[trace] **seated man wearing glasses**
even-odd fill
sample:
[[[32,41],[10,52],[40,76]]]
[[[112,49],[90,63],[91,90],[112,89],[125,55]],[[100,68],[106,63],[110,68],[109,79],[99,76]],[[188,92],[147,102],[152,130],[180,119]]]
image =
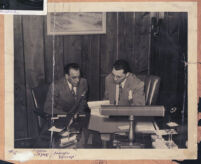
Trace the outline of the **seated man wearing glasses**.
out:
[[[129,72],[129,64],[124,60],[117,60],[113,65],[112,72],[106,77],[105,82],[105,99],[109,99],[110,100],[110,104],[119,105],[145,105],[145,99],[144,86],[144,82],[137,78],[134,74]]]

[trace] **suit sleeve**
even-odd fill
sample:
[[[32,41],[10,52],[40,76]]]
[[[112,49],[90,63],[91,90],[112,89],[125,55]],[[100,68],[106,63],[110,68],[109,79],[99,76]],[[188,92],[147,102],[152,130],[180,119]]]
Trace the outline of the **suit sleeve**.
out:
[[[84,95],[82,96],[85,96],[81,99],[83,100],[80,102],[79,108],[79,112],[83,113],[81,112],[86,111],[84,110],[88,108],[87,102],[88,88],[87,80],[85,78],[83,82],[83,89],[84,87],[82,95],[83,93]]]
[[[44,107],[44,112],[49,113],[47,114],[52,114],[52,109],[53,111],[53,114],[65,114],[65,111],[64,113],[57,104],[59,97],[59,91],[57,87],[58,86],[52,83],[49,88],[48,91],[45,102]],[[53,94],[53,90],[54,88],[54,92]],[[53,109],[52,108],[53,106]]]
[[[105,80],[105,84],[104,97],[105,100],[108,100],[109,98],[108,84],[108,77],[106,77]]]
[[[145,105],[145,99],[144,86],[144,82],[138,79],[136,79],[136,81],[133,92],[133,101],[132,105]]]

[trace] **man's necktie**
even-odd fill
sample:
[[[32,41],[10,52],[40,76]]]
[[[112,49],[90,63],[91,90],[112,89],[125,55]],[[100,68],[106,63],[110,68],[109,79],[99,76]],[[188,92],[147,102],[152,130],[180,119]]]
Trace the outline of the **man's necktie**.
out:
[[[119,101],[118,101],[119,103],[122,95],[123,89],[122,84],[119,84]]]
[[[71,89],[72,95],[73,95],[76,100],[77,98],[77,96],[75,92],[75,87],[72,87],[72,91]]]

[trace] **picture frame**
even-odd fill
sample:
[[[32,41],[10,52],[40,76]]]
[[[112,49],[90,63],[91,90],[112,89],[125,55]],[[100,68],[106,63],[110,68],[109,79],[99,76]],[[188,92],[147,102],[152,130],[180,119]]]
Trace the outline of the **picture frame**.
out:
[[[50,35],[75,35],[94,34],[105,34],[106,32],[106,13],[102,12],[83,12],[79,13],[73,12],[49,12],[47,15],[47,34]]]

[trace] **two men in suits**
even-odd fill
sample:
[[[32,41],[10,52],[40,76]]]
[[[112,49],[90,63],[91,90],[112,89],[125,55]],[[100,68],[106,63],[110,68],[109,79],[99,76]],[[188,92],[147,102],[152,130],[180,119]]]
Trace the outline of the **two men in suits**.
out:
[[[124,60],[121,59],[116,61],[113,65],[112,71],[105,79],[105,98],[110,100],[111,105],[112,104],[119,105],[145,105],[144,83],[144,82],[137,78],[134,74],[129,72],[130,71],[129,64]]]
[[[86,79],[80,77],[80,68],[76,63],[72,63],[67,65],[64,69],[66,75],[61,79],[53,83],[49,89],[46,100],[45,105],[45,112],[52,114],[67,114],[73,107],[80,98],[84,98],[80,105],[82,111],[87,107],[86,94],[88,88]],[[129,66],[127,62],[123,60],[117,60],[113,66],[112,72],[106,77],[105,82],[105,98],[110,100],[110,104],[121,105],[145,105],[144,83],[140,80],[133,74],[129,72]],[[89,132],[85,132],[87,137]],[[102,134],[101,138],[102,140]],[[101,137],[98,135],[97,136]]]
[[[62,78],[52,83],[47,94],[47,96],[44,107],[44,112],[51,114],[66,114],[70,112],[75,105],[75,104],[79,105],[79,111],[81,111],[81,112],[87,107],[86,96],[88,89],[87,80],[81,77],[80,76],[80,68],[78,64],[74,63],[69,63],[71,64],[66,65],[64,69],[65,76]]]
[[[81,98],[85,101],[81,101],[80,107],[83,109],[86,108],[86,94],[88,90],[87,80],[80,77],[80,68],[78,64],[74,63],[69,63],[71,64],[66,65],[64,69],[65,75],[64,77],[52,83],[49,89],[46,100],[45,104],[44,111],[50,114],[65,114],[69,112],[76,102]],[[119,59],[113,64],[112,71],[105,79],[105,99],[109,99],[111,104],[120,105],[145,105],[144,82],[137,78],[133,73],[129,72],[130,70],[128,63],[124,60]]]

